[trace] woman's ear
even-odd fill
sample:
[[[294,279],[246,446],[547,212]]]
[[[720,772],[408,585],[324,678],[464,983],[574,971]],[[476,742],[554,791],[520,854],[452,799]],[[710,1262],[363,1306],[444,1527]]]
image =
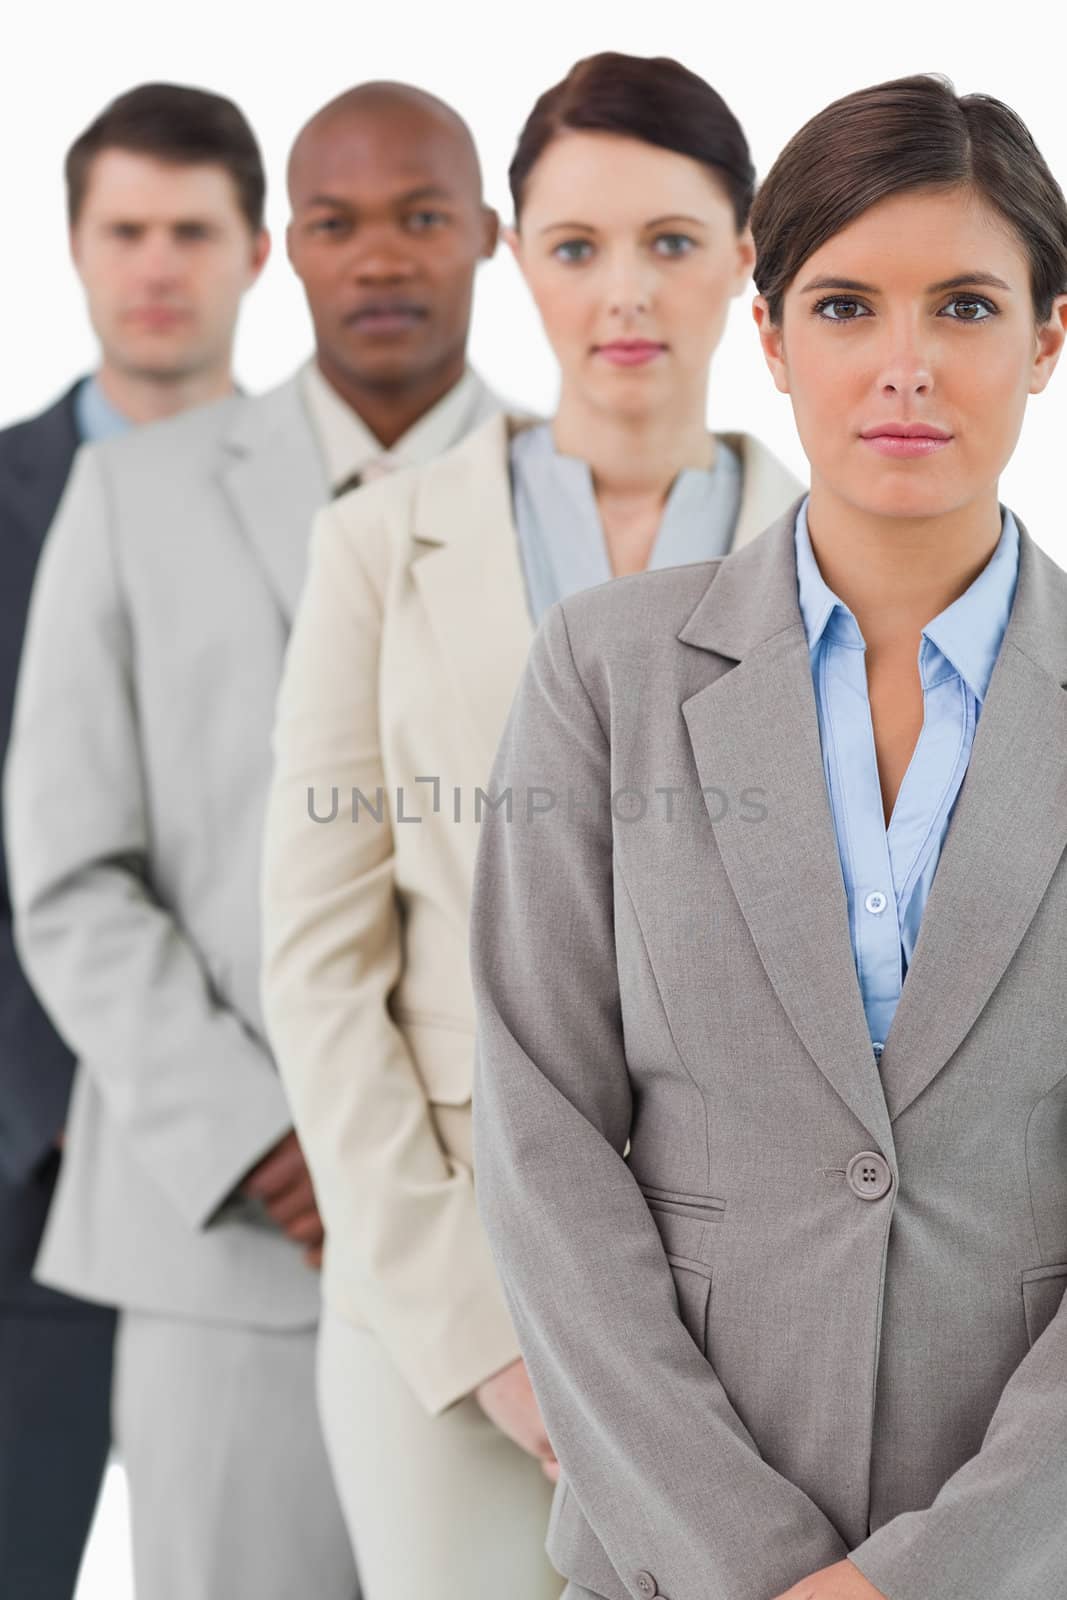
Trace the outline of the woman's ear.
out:
[[[737,267],[732,292],[735,297],[742,294],[751,278],[755,263],[756,255],[755,246],[750,229],[746,227],[738,236],[737,253]]]
[[[1067,294],[1055,298],[1049,320],[1038,329],[1035,356],[1029,389],[1030,394],[1041,393],[1048,383],[1057,364],[1067,338]]]
[[[759,337],[765,360],[778,390],[785,395],[789,393],[788,369],[784,349],[784,333],[781,324],[772,321],[768,303],[762,295],[757,295],[753,302],[752,311],[759,333]]]
[[[500,237],[512,255],[524,278],[526,277],[523,243],[520,231],[516,225],[506,225],[501,227]]]

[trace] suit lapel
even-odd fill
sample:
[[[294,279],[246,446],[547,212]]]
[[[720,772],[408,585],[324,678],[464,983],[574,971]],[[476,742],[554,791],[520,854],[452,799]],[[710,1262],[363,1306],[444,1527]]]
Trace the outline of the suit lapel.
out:
[[[752,542],[790,507],[792,517],[805,491],[798,479],[755,437],[746,433],[726,433],[718,436],[734,449],[742,464],[742,494],[731,550],[737,551]]]
[[[507,446],[514,430],[537,419],[497,415],[439,463],[420,485],[415,512],[417,541],[421,547],[413,571],[443,658],[490,762],[496,749],[533,636],[514,521]],[[758,441],[744,434],[724,434],[723,438],[739,453],[743,468],[743,489],[735,545],[751,542],[791,499],[799,499],[803,488]],[[496,662],[496,670],[486,673],[485,661]]]
[[[450,674],[458,698],[475,733],[488,774],[533,637],[513,516],[508,458],[509,423],[498,415],[420,475],[414,510],[416,552],[412,572],[437,644],[442,670]]]
[[[259,556],[287,622],[292,623],[306,573],[309,539],[314,513],[330,498],[325,467],[300,395],[297,377],[270,393],[241,400],[234,422],[223,443],[222,484],[242,528]]]
[[[1029,926],[1067,844],[1067,694],[1062,687],[1067,665],[1062,637],[1067,608],[1067,577],[1022,535],[1019,582],[1014,607],[981,714],[968,769],[944,845],[911,964],[883,1053],[882,1072],[892,1116],[900,1116],[948,1062],[984,1008]]]
[[[892,1158],[892,1137],[887,1108],[871,1046],[851,946],[846,899],[824,777],[808,646],[797,604],[791,511],[761,540],[726,562],[680,636],[686,642],[741,662],[684,703],[682,710],[723,864],[767,975],[797,1034],[822,1073],[888,1157]],[[744,790],[760,790],[764,820],[745,820],[741,801]]]
[[[31,422],[18,429],[18,447],[8,452],[0,463],[7,481],[2,497],[15,511],[11,521],[28,531],[35,549],[39,549],[53,519],[79,445],[75,413],[76,384],[47,411]]]

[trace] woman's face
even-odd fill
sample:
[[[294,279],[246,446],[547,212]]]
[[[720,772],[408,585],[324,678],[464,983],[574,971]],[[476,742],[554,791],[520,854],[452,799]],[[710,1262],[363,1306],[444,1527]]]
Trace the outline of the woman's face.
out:
[[[1058,299],[1048,325],[1035,327],[1028,261],[1023,244],[1010,225],[973,190],[903,192],[875,205],[810,256],[786,291],[780,326],[772,325],[762,296],[753,306],[766,358],[779,389],[791,396],[799,436],[811,464],[813,494],[830,492],[859,512],[896,517],[942,516],[991,495],[1018,439],[1027,397],[1044,389],[1063,345],[1067,296]]]
[[[600,410],[636,416],[665,408],[703,407],[711,358],[722,333],[731,297],[741,294],[751,272],[753,253],[749,235],[738,233],[732,205],[715,175],[695,160],[630,138],[603,133],[565,132],[549,145],[529,176],[519,228],[508,236],[562,370],[563,388]]]

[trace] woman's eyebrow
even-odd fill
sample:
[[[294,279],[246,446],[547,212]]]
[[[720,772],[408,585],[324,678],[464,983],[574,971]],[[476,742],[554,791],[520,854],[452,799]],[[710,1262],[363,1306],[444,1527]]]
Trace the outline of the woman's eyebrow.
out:
[[[707,226],[707,220],[688,214],[668,214],[652,218],[644,224],[645,229],[678,222],[704,227]]]
[[[707,219],[688,214],[667,214],[652,218],[642,224],[643,229],[650,229],[672,223],[682,223],[703,228],[708,226]],[[546,225],[539,231],[543,234],[559,229],[576,230],[592,233],[596,230],[592,224],[575,221],[561,221]]]
[[[818,290],[836,290],[874,294],[878,292],[872,285],[855,280],[829,275],[810,280],[799,292],[806,293]]]
[[[559,230],[578,231],[589,233],[595,232],[593,225],[584,222],[574,221],[560,221],[547,224],[539,230],[541,235]]]
[[[943,280],[930,286],[927,292],[934,293],[974,286],[997,288],[1011,294],[1011,286],[997,275],[985,270],[958,274],[951,279]]]
[[[987,270],[983,269],[956,275],[928,286],[926,293],[933,294],[969,287],[992,287],[1010,293],[1012,287],[998,276]],[[875,286],[856,280],[829,275],[812,279],[800,289],[800,293],[819,291],[842,291],[875,294],[879,292]]]

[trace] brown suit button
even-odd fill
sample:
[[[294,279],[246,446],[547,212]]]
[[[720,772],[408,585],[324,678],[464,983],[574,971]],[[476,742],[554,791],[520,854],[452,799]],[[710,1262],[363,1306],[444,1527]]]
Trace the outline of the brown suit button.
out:
[[[853,1193],[863,1200],[876,1201],[886,1195],[892,1186],[892,1174],[887,1162],[879,1153],[866,1151],[853,1156],[846,1169],[846,1180]]]
[[[655,1578],[645,1570],[637,1574],[636,1581],[637,1590],[643,1600],[663,1600],[658,1595],[658,1587]]]

